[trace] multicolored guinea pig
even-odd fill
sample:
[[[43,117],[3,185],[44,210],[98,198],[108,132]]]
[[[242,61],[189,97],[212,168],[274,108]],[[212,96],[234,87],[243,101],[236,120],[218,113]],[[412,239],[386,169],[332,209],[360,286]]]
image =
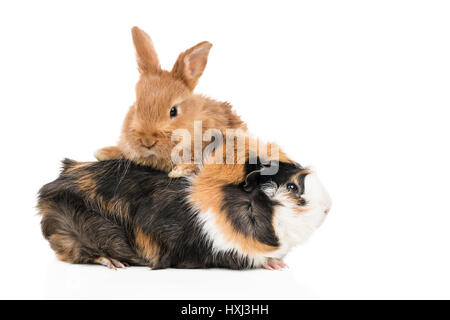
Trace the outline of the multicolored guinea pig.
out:
[[[69,160],[63,160],[63,171],[56,180],[42,187],[39,193],[38,207],[42,218],[41,224],[43,233],[60,260],[72,263],[97,263],[113,268],[135,265],[149,266],[154,269],[169,268],[206,268],[219,267],[235,269],[259,268],[278,269],[285,267],[283,258],[291,248],[307,239],[324,220],[331,206],[330,199],[315,173],[281,156],[276,175],[264,175],[266,159],[259,159],[251,165],[247,153],[247,162],[239,164],[205,164],[198,174],[188,178],[170,179],[165,172],[123,160],[117,160],[82,163]]]
[[[178,142],[172,140],[172,134],[177,129],[187,130],[194,136],[194,121],[201,121],[202,130],[214,129],[222,131],[229,129],[238,129],[247,130],[246,125],[232,109],[231,105],[225,102],[221,102],[193,93],[195,87],[206,66],[209,52],[212,44],[208,42],[202,42],[180,54],[171,72],[162,69],[150,37],[141,29],[134,27],[131,32],[136,50],[138,67],[140,74],[140,78],[136,86],[136,101],[130,108],[123,123],[122,132],[117,146],[106,147],[98,150],[95,155],[98,160],[127,159],[139,164],[150,166],[156,169],[169,172],[171,177],[177,177],[187,175],[195,171],[196,167],[192,164],[174,164],[171,159],[171,152]]]

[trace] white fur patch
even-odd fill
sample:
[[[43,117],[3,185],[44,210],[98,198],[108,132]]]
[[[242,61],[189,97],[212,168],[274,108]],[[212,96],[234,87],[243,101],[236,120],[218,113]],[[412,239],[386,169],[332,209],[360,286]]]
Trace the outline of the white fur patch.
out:
[[[275,209],[274,220],[274,228],[280,242],[280,247],[273,257],[277,258],[281,258],[293,247],[306,241],[312,234],[322,223],[326,216],[325,211],[331,209],[331,199],[315,173],[310,173],[305,178],[304,183],[305,189],[302,197],[306,200],[307,204],[301,208],[307,210],[303,212],[298,212],[298,205],[290,201],[288,201],[289,197],[283,186],[278,189],[274,198],[282,204]]]
[[[155,151],[151,150],[146,150],[144,153],[145,156],[148,157],[153,156],[157,156],[157,153]]]

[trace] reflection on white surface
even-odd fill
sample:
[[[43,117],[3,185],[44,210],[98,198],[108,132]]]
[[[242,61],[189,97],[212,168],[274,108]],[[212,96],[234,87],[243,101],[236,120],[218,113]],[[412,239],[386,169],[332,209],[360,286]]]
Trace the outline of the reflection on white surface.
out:
[[[48,267],[45,279],[45,298],[52,298],[63,299],[67,298],[82,299],[96,298],[103,299],[219,299],[289,299],[314,297],[309,289],[301,286],[295,279],[291,270],[277,271],[257,270],[237,271],[217,269],[197,270],[182,270],[176,269],[154,270],[144,267],[134,267],[114,271],[102,266],[90,265],[72,265],[54,260]]]

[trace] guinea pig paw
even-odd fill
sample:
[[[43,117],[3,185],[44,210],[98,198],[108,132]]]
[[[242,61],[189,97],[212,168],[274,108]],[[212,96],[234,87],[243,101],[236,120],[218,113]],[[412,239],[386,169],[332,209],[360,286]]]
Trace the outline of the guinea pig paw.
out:
[[[169,173],[168,176],[171,178],[177,178],[191,175],[196,173],[197,171],[197,166],[194,164],[178,164],[180,165],[176,165]]]
[[[263,266],[264,269],[269,270],[281,270],[288,267],[281,259],[273,258],[268,258]]]
[[[128,266],[129,266],[129,264],[124,262],[124,263],[112,258],[100,257],[96,259],[95,258],[94,262],[105,266],[113,270],[117,270],[117,268],[124,268]]]

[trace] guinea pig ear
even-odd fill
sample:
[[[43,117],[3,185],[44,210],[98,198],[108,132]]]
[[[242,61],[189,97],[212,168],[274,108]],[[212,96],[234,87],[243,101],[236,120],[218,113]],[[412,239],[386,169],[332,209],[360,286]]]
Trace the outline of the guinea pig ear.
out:
[[[255,189],[255,187],[259,184],[259,180],[262,169],[258,170],[255,170],[251,172],[246,176],[243,188],[244,188],[245,191],[249,192]]]
[[[132,27],[132,36],[134,44],[136,51],[137,58],[138,68],[141,74],[146,73],[157,73],[161,71],[160,64],[155,50],[151,39],[144,31],[137,27]]]
[[[206,41],[204,41],[187,50],[180,54],[171,72],[174,77],[180,79],[187,85],[190,90],[193,90],[195,87],[206,66],[209,52],[212,46],[212,44]]]

